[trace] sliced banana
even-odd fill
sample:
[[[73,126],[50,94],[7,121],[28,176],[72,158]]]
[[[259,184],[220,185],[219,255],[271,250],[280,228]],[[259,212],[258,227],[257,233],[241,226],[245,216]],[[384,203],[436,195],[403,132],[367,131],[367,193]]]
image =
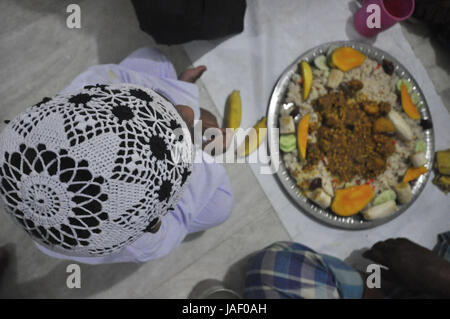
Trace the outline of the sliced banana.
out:
[[[295,133],[295,125],[293,117],[289,115],[290,116],[282,116],[279,121],[280,125],[280,134],[288,134]]]
[[[397,198],[400,204],[405,204],[410,202],[412,198],[412,194],[411,187],[409,184],[410,183],[400,183],[394,186],[394,188],[397,194]]]
[[[391,200],[379,205],[373,206],[364,211],[363,214],[364,218],[370,220],[384,218],[392,214],[397,210],[397,206],[395,200]]]
[[[392,122],[396,130],[396,131],[402,139],[409,141],[413,139],[414,135],[411,129],[407,123],[401,116],[397,111],[391,110],[388,115],[389,120]]]
[[[410,160],[414,167],[420,167],[425,165],[427,161],[425,157],[425,153],[421,152],[414,154],[410,156]]]
[[[344,76],[344,73],[341,71],[337,69],[332,69],[328,78],[327,85],[329,87],[335,89],[338,87],[342,80]]]
[[[238,147],[236,152],[239,157],[245,157],[249,155],[255,151],[260,145],[264,140],[267,134],[267,124],[266,117],[263,117],[253,128],[248,134],[242,144]]]
[[[331,205],[332,198],[321,188],[314,190],[310,195],[310,199],[313,201],[322,208],[325,209]]]

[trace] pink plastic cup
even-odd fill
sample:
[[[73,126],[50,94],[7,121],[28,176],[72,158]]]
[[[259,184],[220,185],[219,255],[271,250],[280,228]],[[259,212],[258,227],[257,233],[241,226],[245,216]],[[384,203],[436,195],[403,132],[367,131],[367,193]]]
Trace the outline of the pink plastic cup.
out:
[[[354,14],[354,25],[356,30],[362,35],[366,37],[372,37],[380,32],[389,28],[398,22],[408,19],[414,11],[415,4],[414,0],[363,0],[362,7]],[[367,11],[367,7],[372,4],[378,5],[380,8],[380,28],[369,28],[367,21],[369,16],[373,14],[372,10]]]

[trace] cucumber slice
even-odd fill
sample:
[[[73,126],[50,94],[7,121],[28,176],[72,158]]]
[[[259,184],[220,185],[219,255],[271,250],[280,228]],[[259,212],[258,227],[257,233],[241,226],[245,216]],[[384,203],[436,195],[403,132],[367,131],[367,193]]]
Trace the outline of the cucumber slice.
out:
[[[297,142],[294,134],[291,134],[287,135],[282,135],[280,138],[280,149],[284,152],[291,152],[294,150],[295,150]]]
[[[401,88],[402,84],[405,84],[408,90],[408,93],[411,93],[412,88],[412,84],[409,80],[403,79],[401,79],[397,82],[396,87],[397,85],[397,89],[400,93],[401,92]]]
[[[390,190],[386,190],[381,193],[374,199],[373,203],[374,205],[378,205],[382,204],[391,200],[396,200],[396,193],[392,190],[388,189]]]
[[[415,153],[419,153],[421,152],[426,153],[427,146],[425,141],[421,140],[420,140],[415,143]]]
[[[329,47],[327,51],[327,58],[330,58],[333,52],[338,48],[340,47],[333,45]]]
[[[419,94],[416,92],[415,92],[411,94],[411,98],[412,102],[416,105],[415,106],[420,108],[422,105],[422,103],[419,104],[420,98]]]
[[[320,55],[314,59],[314,63],[317,68],[321,70],[328,71],[329,69],[329,67],[327,65],[327,59],[325,55]]]

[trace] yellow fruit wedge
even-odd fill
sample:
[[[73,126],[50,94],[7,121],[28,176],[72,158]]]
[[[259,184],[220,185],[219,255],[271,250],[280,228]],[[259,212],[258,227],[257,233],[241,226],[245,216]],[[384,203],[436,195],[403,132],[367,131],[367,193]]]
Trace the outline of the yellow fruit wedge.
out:
[[[267,122],[266,117],[263,117],[253,128],[245,138],[245,141],[238,147],[236,152],[239,157],[245,157],[249,155],[255,151],[259,147],[266,137],[267,133]]]
[[[306,155],[307,141],[309,124],[310,116],[309,114],[304,115],[298,124],[297,131],[297,140],[300,153],[302,159],[306,159]]]
[[[241,100],[240,91],[236,90],[234,90],[230,95],[229,97],[226,115],[226,127],[235,130],[240,127],[241,122],[242,110],[242,104]]]
[[[312,86],[313,76],[311,68],[309,64],[305,61],[301,61],[301,70],[303,81],[303,100],[306,101],[309,95]]]

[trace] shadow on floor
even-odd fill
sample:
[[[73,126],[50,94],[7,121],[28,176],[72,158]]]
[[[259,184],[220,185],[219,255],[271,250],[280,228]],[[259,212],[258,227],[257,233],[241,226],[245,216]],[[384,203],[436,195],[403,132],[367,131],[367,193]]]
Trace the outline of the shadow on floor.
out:
[[[86,298],[107,290],[120,282],[124,280],[138,270],[141,264],[128,263],[100,265],[90,265],[80,264],[81,270],[81,289],[69,289],[66,285],[67,278],[70,274],[66,271],[68,265],[73,264],[71,261],[61,261],[57,266],[50,270],[45,276],[22,283],[18,283],[16,246],[12,244],[7,244],[6,248],[10,254],[9,263],[6,268],[1,284],[0,293],[0,298]]]
[[[222,281],[215,279],[205,279],[197,283],[190,292],[188,296],[189,299],[218,299],[213,296],[217,290],[224,292],[222,294],[218,293],[222,298],[229,299],[244,298],[245,281],[245,277],[248,260],[252,254],[249,254],[232,265],[229,268]],[[228,291],[223,291],[224,289]]]
[[[188,242],[193,241],[201,237],[205,232],[206,231],[201,231],[193,233],[187,235],[183,241],[184,242]]]
[[[406,22],[401,25],[411,33],[419,37],[424,38],[430,38],[430,43],[432,48],[434,52],[436,64],[450,76],[450,51],[441,44],[436,37],[437,33],[431,28],[427,24],[420,22],[413,23],[409,23]],[[431,59],[433,57],[428,57]]]
[[[131,1],[119,0],[100,0],[94,1],[80,0],[76,1],[72,0],[51,1],[47,0],[24,0],[15,2],[9,6],[17,5],[22,9],[37,12],[43,15],[53,14],[58,16],[61,30],[70,36],[70,32],[83,32],[94,36],[98,45],[98,56],[100,64],[113,63],[118,63],[135,50],[144,46],[158,47],[174,64],[176,71],[180,73],[192,64],[184,51],[181,45],[168,46],[162,45],[157,45],[151,36],[140,30],[138,21],[133,8]],[[81,9],[81,29],[68,30],[66,24],[66,20],[69,14],[66,11],[67,6],[72,3],[76,3],[80,5]],[[211,41],[212,45],[201,49],[197,53],[199,58],[226,39],[226,38]]]
[[[253,255],[253,252],[238,261],[232,265],[231,265],[229,269],[225,275],[223,281],[225,287],[234,291],[238,293],[243,299],[245,287],[245,282],[247,266],[249,258]]]

